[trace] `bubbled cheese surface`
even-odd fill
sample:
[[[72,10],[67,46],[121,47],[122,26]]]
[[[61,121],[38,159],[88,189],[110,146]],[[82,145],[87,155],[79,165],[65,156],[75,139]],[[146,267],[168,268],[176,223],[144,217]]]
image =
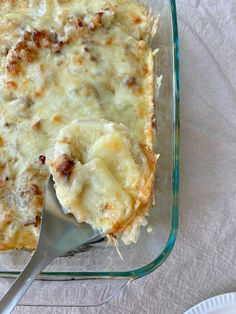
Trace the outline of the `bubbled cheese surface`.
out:
[[[79,149],[83,159],[83,153],[87,159],[81,164],[77,160],[76,167],[78,174],[74,179],[82,186],[85,179],[90,180],[95,197],[99,198],[99,182],[102,180],[111,182],[106,192],[114,199],[114,190],[120,191],[116,201],[113,205],[117,208],[127,208],[128,214],[136,208],[132,200],[140,198],[140,202],[147,203],[147,199],[141,200],[146,195],[135,188],[135,184],[140,184],[148,171],[147,160],[143,165],[144,169],[141,173],[135,162],[122,149],[117,152],[117,160],[111,160],[112,150],[132,137],[131,151],[137,147],[148,147],[152,150],[153,134],[152,122],[153,116],[153,69],[152,52],[148,44],[148,38],[150,31],[150,17],[142,4],[135,0],[21,0],[0,1],[0,178],[0,249],[19,248],[34,248],[38,237],[43,199],[43,186],[50,170],[44,158],[49,149],[55,149],[56,139],[60,131],[72,127],[74,120],[86,120],[90,119],[112,121],[118,129],[121,122],[126,129],[124,138],[119,132],[105,132],[103,141],[97,140],[91,144],[88,154]],[[125,158],[115,176],[110,170],[119,158]],[[115,217],[125,221],[122,217],[127,214],[119,210]],[[106,222],[107,230],[111,230],[112,219],[109,215],[110,222]],[[91,178],[87,178],[89,172],[94,174]],[[88,146],[89,139],[84,140]],[[79,214],[75,213],[81,221]]]

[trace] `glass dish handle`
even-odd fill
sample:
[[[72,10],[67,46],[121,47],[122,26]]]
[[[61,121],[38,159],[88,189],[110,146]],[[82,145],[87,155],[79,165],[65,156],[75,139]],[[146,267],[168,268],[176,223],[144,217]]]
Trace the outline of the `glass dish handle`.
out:
[[[113,279],[109,279],[77,280],[59,280],[55,281],[41,280],[36,280],[18,305],[20,307],[38,306],[43,307],[56,307],[60,308],[67,307],[94,307],[102,305],[108,302],[121,292],[124,288],[134,281],[134,279],[127,278]],[[13,281],[9,279],[1,279],[4,283],[4,290],[6,291]],[[5,293],[1,288],[1,294]]]

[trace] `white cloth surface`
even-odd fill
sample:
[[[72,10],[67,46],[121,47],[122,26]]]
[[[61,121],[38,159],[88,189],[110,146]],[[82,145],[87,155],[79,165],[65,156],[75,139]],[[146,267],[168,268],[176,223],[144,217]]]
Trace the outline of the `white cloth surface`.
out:
[[[180,228],[177,243],[171,255],[159,269],[147,277],[137,281],[123,291],[108,304],[97,308],[74,309],[70,308],[17,308],[14,313],[22,314],[30,313],[34,314],[47,313],[118,313],[152,313],[163,314],[182,313],[195,304],[209,297],[223,293],[236,291],[236,128],[236,0],[177,0],[180,44],[181,79],[181,177],[180,200]]]

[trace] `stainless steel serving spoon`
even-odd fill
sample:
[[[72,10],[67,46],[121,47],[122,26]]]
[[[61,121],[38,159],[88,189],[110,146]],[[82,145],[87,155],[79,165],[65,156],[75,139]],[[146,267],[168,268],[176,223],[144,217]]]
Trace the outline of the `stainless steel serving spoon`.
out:
[[[101,235],[93,230],[89,225],[76,223],[74,218],[64,214],[56,196],[52,176],[50,176],[48,180],[45,196],[41,228],[38,244],[36,249],[27,265],[12,285],[0,302],[0,314],[10,314],[24,295],[32,283],[44,268],[57,257],[64,254],[89,242],[101,238]]]

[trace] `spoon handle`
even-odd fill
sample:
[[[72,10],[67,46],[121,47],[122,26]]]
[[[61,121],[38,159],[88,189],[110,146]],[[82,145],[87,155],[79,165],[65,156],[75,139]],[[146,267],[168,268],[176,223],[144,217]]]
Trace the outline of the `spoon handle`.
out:
[[[32,283],[43,269],[47,266],[50,261],[45,251],[38,254],[36,250],[34,254],[24,269],[14,282],[2,299],[1,298],[0,305],[0,314],[10,314],[14,309],[17,304],[21,299],[24,295]]]

